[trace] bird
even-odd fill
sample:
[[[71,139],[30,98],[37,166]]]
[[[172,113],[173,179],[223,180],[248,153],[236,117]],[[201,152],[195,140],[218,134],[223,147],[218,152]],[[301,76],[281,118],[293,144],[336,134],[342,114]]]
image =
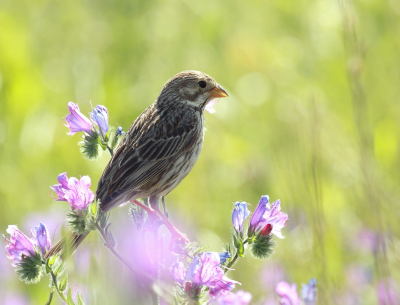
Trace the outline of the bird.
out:
[[[178,73],[168,80],[163,87],[157,99],[149,106],[135,119],[102,173],[95,196],[99,203],[100,214],[104,214],[123,203],[130,201],[144,208],[148,213],[159,216],[170,230],[172,235],[171,239],[182,239],[188,243],[186,236],[178,231],[169,221],[159,208],[160,199],[170,193],[187,176],[194,166],[202,150],[204,137],[204,110],[206,106],[212,99],[228,97],[227,93],[211,76],[199,71],[190,70]],[[70,239],[72,243],[71,248],[73,253],[88,233],[80,235],[73,233]],[[58,253],[64,248],[62,239],[47,252],[46,258]],[[138,201],[139,198],[148,198],[149,207]]]

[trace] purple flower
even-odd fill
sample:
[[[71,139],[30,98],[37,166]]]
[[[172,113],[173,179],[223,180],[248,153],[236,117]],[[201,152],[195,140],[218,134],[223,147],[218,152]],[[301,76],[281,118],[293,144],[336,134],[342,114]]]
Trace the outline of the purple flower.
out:
[[[227,252],[218,253],[220,257],[220,264],[224,264],[222,263],[226,262],[227,259],[231,257],[231,256],[230,252],[226,251]]]
[[[222,294],[217,298],[213,304],[224,305],[246,305],[250,304],[252,297],[252,296],[249,292],[245,292],[241,290],[234,293]]]
[[[237,282],[224,277],[224,271],[218,266],[222,263],[230,256],[229,252],[222,253],[212,252],[203,252],[195,257],[192,261],[187,270],[184,268],[184,264],[180,262],[175,262],[169,270],[172,278],[182,286],[189,293],[199,288],[204,285],[210,288],[210,296],[215,297],[220,294],[229,293],[235,286]]]
[[[13,260],[13,266],[16,266],[22,262],[22,256],[27,256],[35,255],[34,244],[32,240],[30,239],[20,231],[18,230],[17,226],[13,225],[9,225],[6,231],[10,236],[8,240],[6,236],[5,238],[7,255],[8,258]]]
[[[88,118],[81,113],[79,108],[78,105],[73,103],[74,102],[70,102],[69,101],[68,106],[70,113],[66,116],[65,121],[66,121],[64,125],[70,129],[70,131],[67,135],[73,135],[77,132],[83,131],[88,133],[91,134],[93,125]]]
[[[238,283],[238,282],[231,280],[225,277],[222,278],[222,279],[209,286],[210,288],[209,293],[211,297],[215,297],[219,295],[229,294],[232,289],[234,289],[236,283]]]
[[[99,128],[104,138],[109,128],[108,121],[108,111],[106,107],[101,105],[97,105],[90,114],[90,117],[95,124],[100,127]]]
[[[79,180],[74,177],[68,178],[66,173],[61,173],[58,177],[59,184],[52,187],[58,197],[59,198],[54,198],[58,201],[66,201],[75,209],[85,209],[89,203],[91,203],[94,199],[94,195],[89,188],[91,184],[91,180],[89,176],[84,176]]]
[[[195,257],[192,262],[188,269],[187,274],[186,280],[192,281],[194,285],[198,286],[205,285],[209,287],[215,283],[221,280],[224,274],[223,270],[218,266],[220,263],[220,255],[216,252],[205,252],[200,255]]]
[[[247,207],[247,203],[245,202],[236,202],[235,205],[232,215],[232,222],[237,232],[242,232],[243,234],[243,225],[245,220],[250,214],[250,212]]]
[[[178,283],[182,286],[183,286],[185,280],[186,270],[183,263],[181,262],[176,262],[172,264],[172,265],[169,269],[171,277]]]
[[[283,305],[300,305],[300,300],[297,293],[297,289],[296,284],[289,285],[287,282],[279,282],[276,287],[276,292],[281,298],[280,304]]]
[[[36,239],[37,243],[37,245],[41,248],[43,256],[50,248],[51,246],[50,236],[48,231],[44,224],[40,223],[40,225],[32,230],[32,234],[35,239]]]
[[[316,286],[317,284],[317,280],[314,278],[313,278],[307,283],[309,284],[303,284],[302,287],[301,292],[303,301],[305,305],[314,305],[316,304],[317,296],[317,290]]]
[[[272,224],[272,229],[271,233],[275,235],[279,238],[283,238],[281,233],[281,229],[285,226],[285,223],[288,218],[287,214],[280,212],[280,200],[276,200],[271,206],[269,202],[269,196],[267,195],[262,196],[260,201],[250,220],[250,233],[257,232],[257,233],[261,230],[267,226],[265,225]]]

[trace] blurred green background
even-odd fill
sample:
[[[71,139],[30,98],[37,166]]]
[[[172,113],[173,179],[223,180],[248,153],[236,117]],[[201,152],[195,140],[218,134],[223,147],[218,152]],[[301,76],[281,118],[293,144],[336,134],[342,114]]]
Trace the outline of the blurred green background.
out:
[[[238,288],[253,293],[253,304],[278,303],[273,289],[280,279],[301,284],[315,276],[319,282],[319,304],[388,304],[378,299],[379,285],[386,282],[386,293],[399,293],[400,271],[399,147],[400,119],[400,4],[397,0],[315,1],[252,0],[208,1],[173,0],[169,1],[106,0],[98,1],[1,0],[0,5],[0,227],[3,233],[9,224],[16,224],[26,232],[40,221],[61,221],[68,206],[63,202],[52,202],[49,186],[55,184],[58,173],[67,171],[69,176],[90,175],[93,190],[109,158],[105,153],[100,161],[93,162],[82,159],[77,144],[80,135],[69,136],[61,118],[68,114],[67,101],[76,101],[85,115],[91,110],[89,102],[105,105],[109,111],[111,125],[122,125],[126,131],[132,121],[156,98],[164,83],[181,70],[200,70],[213,76],[231,96],[215,106],[216,114],[205,113],[207,129],[203,151],[195,167],[189,175],[166,199],[170,215],[176,225],[192,239],[208,246],[209,251],[218,251],[230,240],[231,212],[235,201],[251,202],[253,211],[261,195],[268,194],[272,200],[281,199],[282,211],[289,214],[289,220],[272,258],[262,261],[247,255],[228,276],[242,283]],[[83,268],[76,262],[70,264],[70,284],[83,292],[89,304],[135,304],[134,296],[127,294],[126,272],[116,261],[113,276],[103,263],[115,260],[93,232],[91,238],[74,256],[88,256]],[[0,258],[0,297],[11,304],[44,304],[48,297],[48,280],[28,286],[19,281],[5,255]],[[112,214],[112,221],[131,227],[125,206]],[[132,237],[122,234],[118,240]],[[90,253],[97,257],[90,262]]]

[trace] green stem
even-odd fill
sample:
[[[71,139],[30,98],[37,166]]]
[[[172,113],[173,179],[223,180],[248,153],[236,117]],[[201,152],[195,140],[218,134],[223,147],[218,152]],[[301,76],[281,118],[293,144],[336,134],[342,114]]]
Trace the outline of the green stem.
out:
[[[235,255],[231,261],[225,266],[227,268],[223,271],[226,273],[230,270],[228,269],[231,268],[236,262],[239,257],[238,252],[239,252],[236,248],[236,252]],[[248,241],[248,239],[246,239],[243,243],[244,246]]]
[[[67,299],[66,298],[63,294],[59,289],[57,282],[57,279],[54,273],[52,272],[54,271],[50,271],[50,275],[51,274],[54,285],[55,288],[61,299],[66,303],[67,303]]]
[[[107,148],[111,156],[112,158],[114,154],[112,147],[111,149],[111,147],[107,145]]]
[[[54,292],[55,291],[51,291],[49,297],[48,301],[44,304],[46,305],[50,305],[51,304]]]

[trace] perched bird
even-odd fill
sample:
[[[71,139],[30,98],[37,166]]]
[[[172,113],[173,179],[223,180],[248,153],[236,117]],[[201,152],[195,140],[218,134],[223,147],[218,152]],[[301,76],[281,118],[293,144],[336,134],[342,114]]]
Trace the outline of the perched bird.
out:
[[[149,212],[160,216],[172,233],[172,238],[181,238],[187,241],[186,237],[174,228],[173,226],[159,209],[160,198],[167,195],[184,179],[196,163],[203,145],[204,129],[204,110],[208,102],[215,98],[220,98],[229,96],[224,89],[211,77],[203,72],[195,71],[184,71],[173,76],[163,87],[156,101],[141,113],[132,124],[105,169],[99,181],[96,196],[99,203],[101,213],[105,213],[124,202],[131,201],[141,206]],[[81,235],[73,234],[72,239],[72,251],[80,244],[87,234]],[[61,250],[63,245],[60,241],[45,255],[48,257],[57,253]],[[148,198],[151,208],[138,202],[137,198]]]

